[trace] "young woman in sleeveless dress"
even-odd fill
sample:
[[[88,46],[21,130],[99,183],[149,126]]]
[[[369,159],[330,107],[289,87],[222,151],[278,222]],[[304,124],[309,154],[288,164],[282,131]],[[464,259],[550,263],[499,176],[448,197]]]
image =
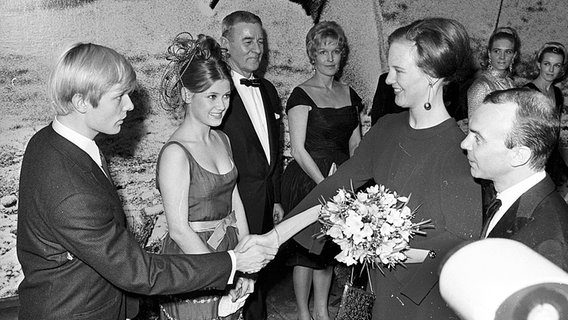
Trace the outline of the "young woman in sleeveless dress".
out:
[[[222,60],[220,47],[214,39],[200,34],[195,41],[186,32],[177,36],[168,50],[168,58],[171,62],[162,81],[161,94],[167,106],[173,109],[183,107],[185,114],[183,121],[163,147],[159,155],[157,167],[157,185],[162,196],[168,227],[161,254],[200,254],[234,249],[240,239],[249,234],[243,206],[236,186],[237,170],[234,164],[229,140],[225,134],[213,128],[220,124],[228,107],[231,89],[230,75],[227,65]],[[206,291],[166,297],[160,307],[160,318],[165,319],[179,319],[206,320],[222,318],[233,319],[238,317],[238,312],[223,318],[228,313],[220,308],[237,300],[243,302],[254,286],[252,280],[239,278],[234,289],[229,292]]]

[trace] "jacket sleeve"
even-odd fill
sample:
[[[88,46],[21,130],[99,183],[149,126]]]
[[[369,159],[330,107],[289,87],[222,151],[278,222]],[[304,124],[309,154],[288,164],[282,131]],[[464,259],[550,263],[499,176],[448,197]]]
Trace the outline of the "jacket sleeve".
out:
[[[365,136],[352,157],[338,167],[337,171],[333,175],[329,176],[317,185],[312,190],[286,217],[286,219],[302,212],[332,197],[341,188],[352,189],[356,189],[372,179],[373,167],[374,149],[374,136],[377,131],[372,128]],[[323,248],[325,241],[323,238],[317,239],[314,236],[320,232],[322,226],[319,222],[315,222],[303,230],[294,237],[294,240],[315,254],[319,254]]]
[[[227,283],[232,269],[231,258],[227,252],[198,255],[160,255],[146,253],[138,244],[132,234],[116,222],[115,211],[123,209],[97,193],[78,193],[65,198],[48,216],[48,222],[59,243],[68,250],[72,258],[71,263],[80,263],[76,259],[88,265],[103,277],[116,286],[126,291],[146,295],[179,293],[205,289],[224,289]]]

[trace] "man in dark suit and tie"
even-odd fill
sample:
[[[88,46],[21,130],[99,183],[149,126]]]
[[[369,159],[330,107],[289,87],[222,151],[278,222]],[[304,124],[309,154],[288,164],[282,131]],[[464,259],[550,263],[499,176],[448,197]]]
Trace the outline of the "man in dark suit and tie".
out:
[[[474,112],[469,122],[469,133],[460,146],[467,151],[472,176],[493,181],[497,195],[485,214],[481,238],[507,238],[519,241],[530,247],[568,272],[568,206],[561,196],[556,192],[554,183],[544,170],[548,157],[556,145],[559,133],[559,115],[549,99],[537,91],[525,88],[520,88],[493,92],[488,95],[479,109]]]
[[[20,319],[124,319],[137,313],[137,300],[127,297],[126,293],[149,295],[182,293],[202,289],[223,289],[230,284],[236,271],[256,272],[276,255],[276,249],[259,246],[245,251],[239,250],[201,255],[160,255],[145,253],[125,226],[125,217],[120,200],[94,138],[98,133],[117,134],[128,112],[134,108],[129,96],[136,84],[136,74],[125,58],[111,49],[99,45],[77,43],[64,52],[52,73],[49,85],[50,95],[57,115],[51,124],[42,129],[31,138],[24,154],[20,178],[17,244],[18,258],[25,276],[19,287]],[[220,315],[226,312],[219,306]]]
[[[246,11],[236,11],[223,18],[222,26],[221,46],[228,51],[228,63],[232,70],[234,87],[231,97],[230,107],[227,111],[221,128],[230,138],[235,163],[239,173],[238,186],[247,217],[250,233],[255,234],[265,233],[271,229],[274,222],[278,222],[283,217],[283,210],[280,202],[281,153],[280,146],[280,120],[281,106],[277,91],[269,81],[255,77],[254,73],[259,67],[264,51],[265,36],[260,17]],[[266,319],[262,275],[258,281],[257,289],[245,306],[244,313],[245,319]]]

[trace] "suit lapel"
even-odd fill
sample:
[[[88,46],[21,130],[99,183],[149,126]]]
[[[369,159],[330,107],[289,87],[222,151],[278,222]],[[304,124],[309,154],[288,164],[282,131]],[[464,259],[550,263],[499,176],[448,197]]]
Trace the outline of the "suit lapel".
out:
[[[548,175],[545,178],[519,197],[507,211],[489,234],[488,237],[509,238],[519,230],[523,228],[532,218],[533,213],[542,200],[547,197],[550,193],[555,192],[555,188],[554,184]]]
[[[275,130],[279,130],[279,127],[275,125],[275,116],[274,111],[272,108],[272,102],[267,92],[263,79],[261,79],[261,84],[259,88],[263,102],[263,106],[265,113],[265,120],[267,124],[268,135],[269,145],[269,151],[271,158],[270,167],[274,167],[276,160],[276,156],[278,151],[278,141],[274,139],[275,135],[280,132],[274,132]]]
[[[88,154],[71,142],[61,136],[51,129],[53,138],[52,140],[54,147],[61,151],[68,159],[84,172],[92,177],[100,186],[103,189],[116,200],[120,202],[120,198],[119,198],[114,185],[111,181]]]
[[[265,154],[261,143],[250,117],[242,100],[236,89],[233,89],[234,94],[233,105],[232,107],[234,112],[238,115],[240,126],[243,130],[243,133],[255,147],[259,153],[263,155],[263,159],[266,161],[266,165],[268,165],[268,161]],[[269,140],[270,152],[272,152],[271,129],[270,123],[267,122],[269,136]],[[267,113],[265,101],[266,101],[265,95],[261,89],[262,102],[265,109],[265,113]],[[262,83],[261,86],[262,89]]]

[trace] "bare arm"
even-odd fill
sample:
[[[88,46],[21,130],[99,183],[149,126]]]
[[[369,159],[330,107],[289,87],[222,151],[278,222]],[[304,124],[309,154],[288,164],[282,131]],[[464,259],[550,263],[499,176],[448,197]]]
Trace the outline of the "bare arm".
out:
[[[281,222],[270,231],[262,235],[250,235],[241,241],[239,243],[235,251],[245,251],[256,245],[261,245],[266,247],[277,248],[296,234],[305,228],[318,220],[321,205],[316,205],[290,218],[286,219]]]
[[[238,230],[238,237],[239,241],[243,239],[249,232],[247,220],[244,207],[237,187],[235,184],[232,195],[232,207],[235,212],[236,219],[236,223]]]
[[[291,148],[291,154],[302,169],[316,184],[320,182],[325,178],[312,158],[305,149],[305,142],[308,118],[308,114],[310,110],[310,107],[306,105],[299,105],[292,108],[288,112],[288,118],[290,138]]]
[[[349,140],[349,156],[351,157],[354,153],[355,150],[358,146],[361,140],[361,130],[360,125],[357,125],[357,126],[354,130]]]
[[[158,169],[160,190],[162,197],[170,236],[185,254],[196,254],[209,253],[210,251],[206,245],[189,225],[188,220],[188,197],[190,182],[190,172],[189,163],[183,149],[179,145],[172,144],[164,150]]]

